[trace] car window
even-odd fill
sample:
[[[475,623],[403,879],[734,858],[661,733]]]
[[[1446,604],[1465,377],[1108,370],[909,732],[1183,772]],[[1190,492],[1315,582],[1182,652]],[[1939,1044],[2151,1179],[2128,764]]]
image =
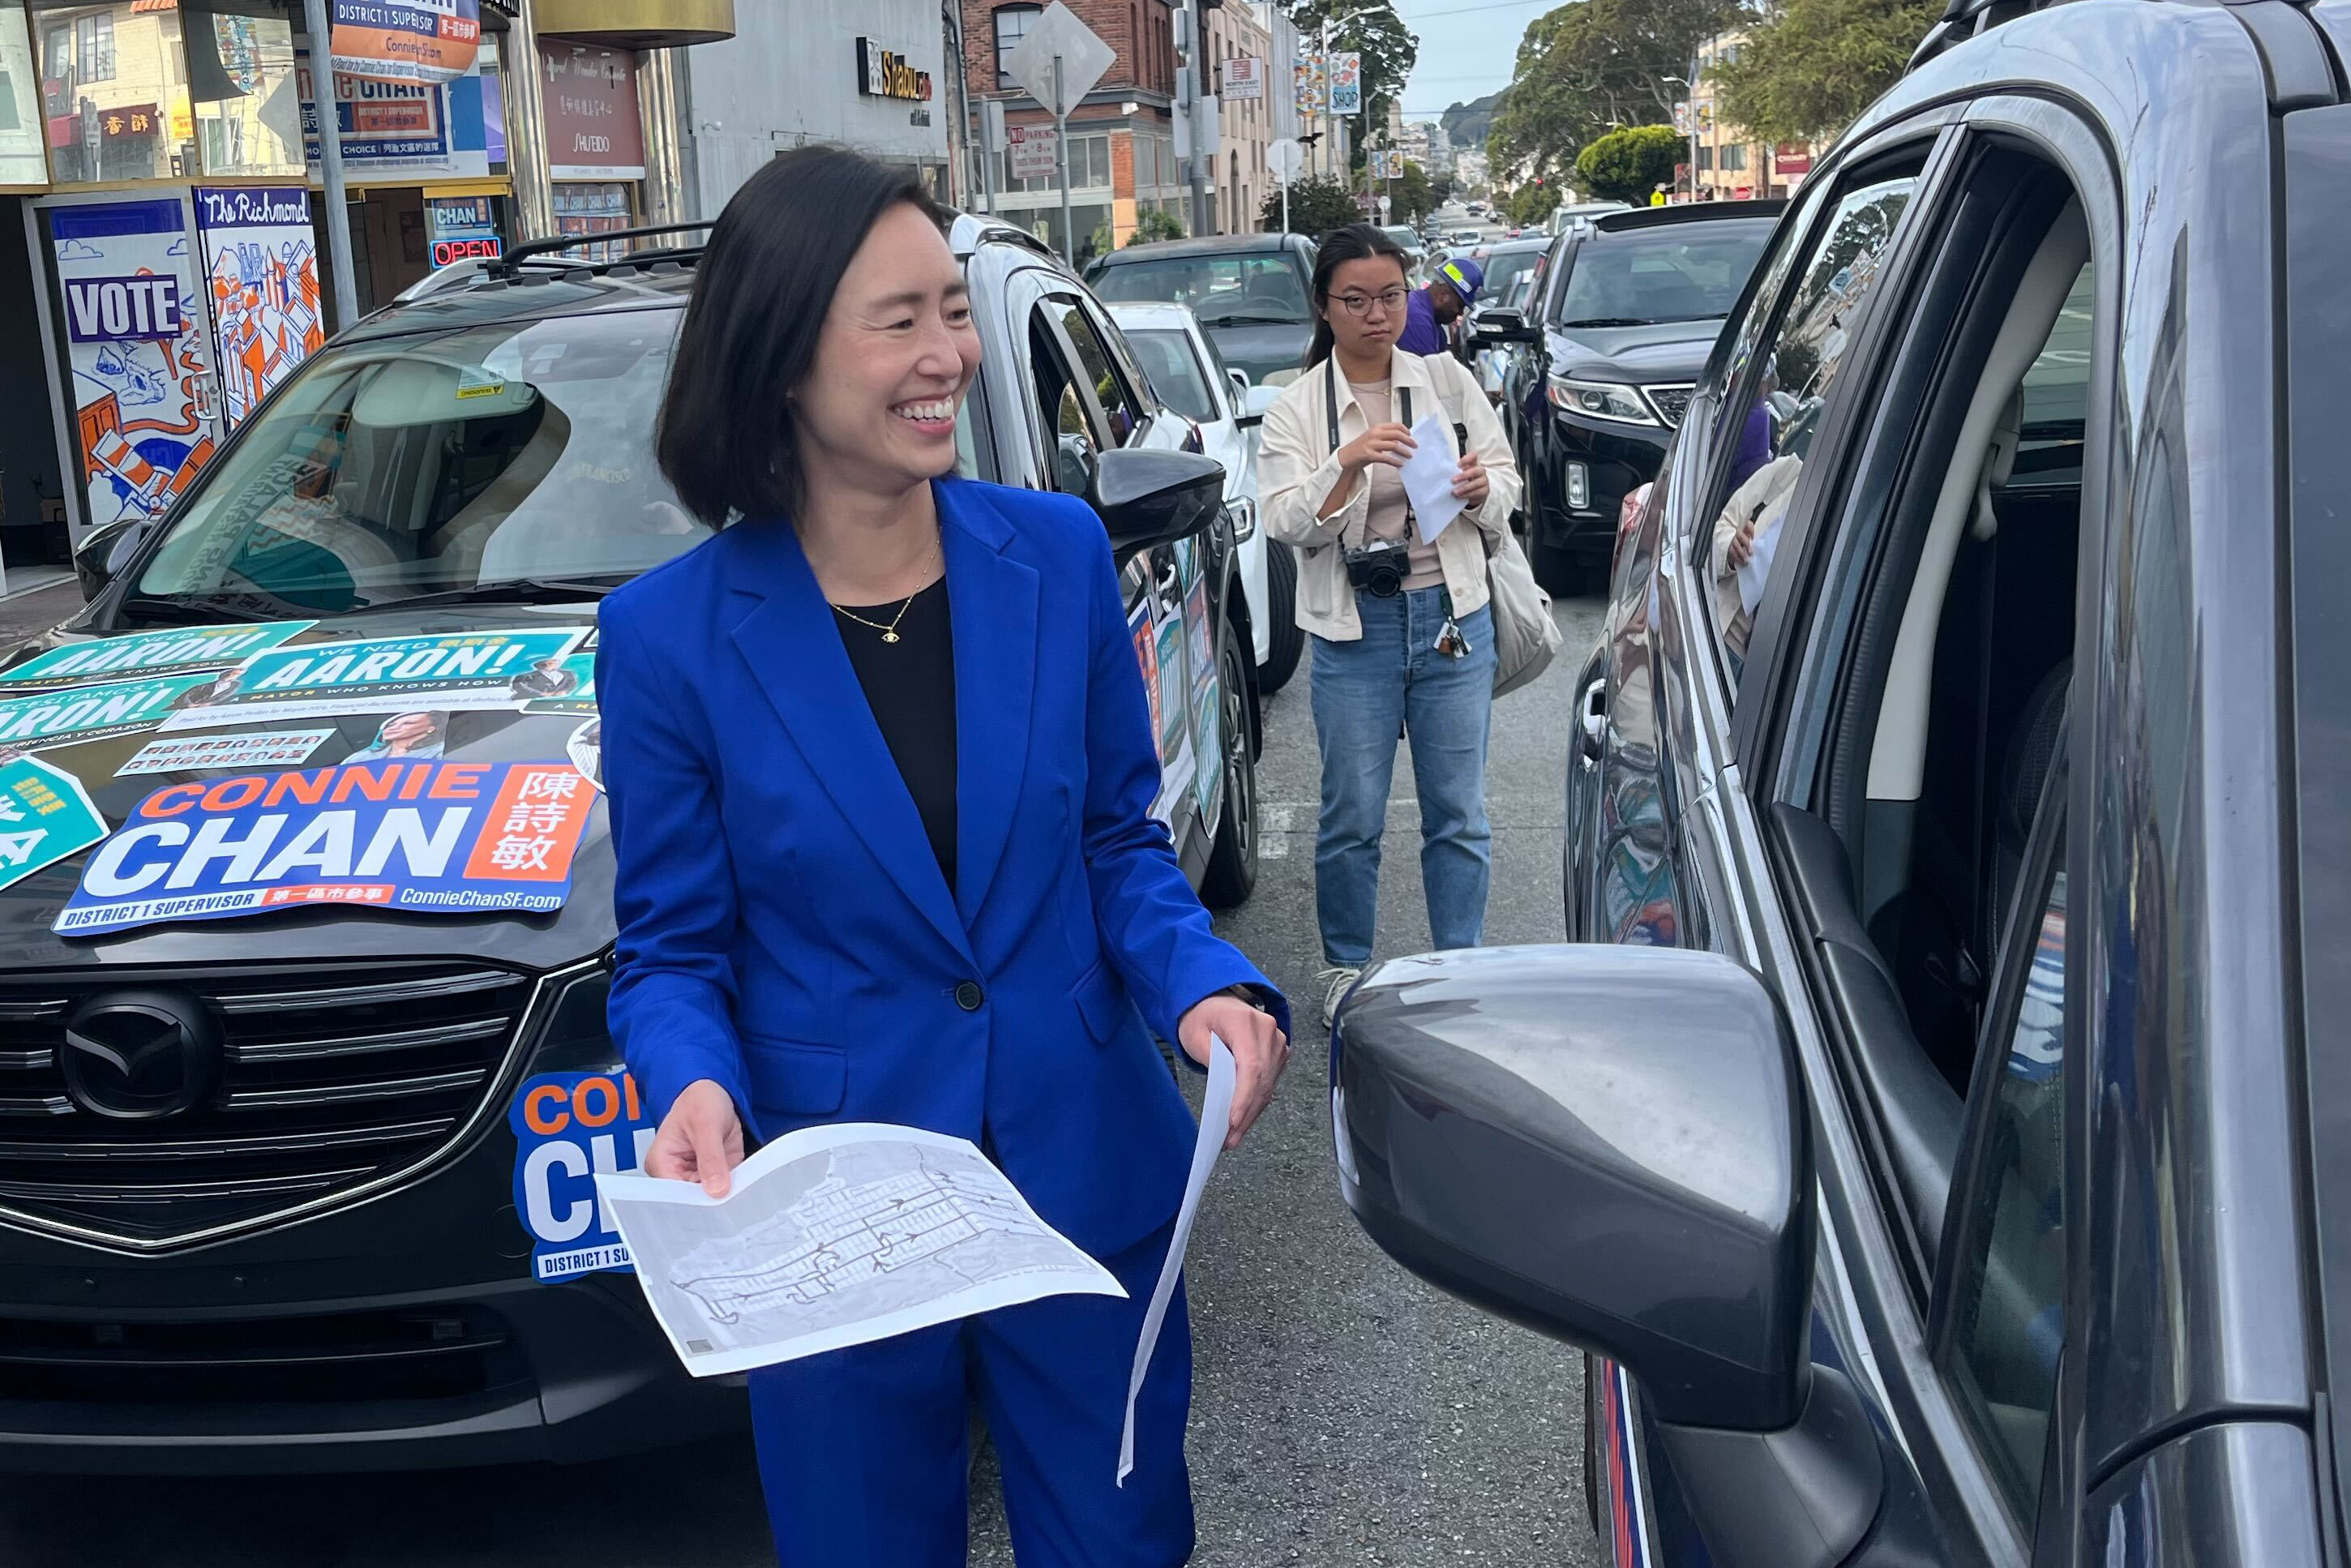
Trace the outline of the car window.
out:
[[[260,591],[302,610],[331,613],[520,577],[630,577],[690,548],[711,531],[681,509],[655,459],[652,442],[681,312],[651,310],[566,318],[330,347],[313,357],[252,423],[179,517],[137,584],[141,596],[195,598]]]
[[[1181,256],[1148,261],[1123,262],[1102,268],[1093,283],[1097,296],[1107,301],[1172,302],[1189,306],[1206,327],[1248,324],[1306,324],[1310,319],[1304,277],[1287,254],[1235,256]]]
[[[1143,363],[1146,379],[1160,400],[1186,417],[1204,423],[1215,423],[1227,417],[1209,384],[1207,372],[1194,352],[1188,334],[1179,329],[1129,330],[1126,337]]]
[[[1545,253],[1538,249],[1525,249],[1496,255],[1486,266],[1480,293],[1482,298],[1507,301],[1521,278],[1533,275],[1537,271]]]
[[[2011,481],[2012,485],[2051,484],[2079,485],[2082,445],[2085,435],[2086,402],[2092,352],[2094,270],[2085,265],[2074,284],[2048,340],[2022,380],[2021,436]]]
[[[1578,248],[1558,312],[1559,323],[1566,328],[1696,321],[1729,314],[1770,237],[1773,225],[1770,219],[1751,218],[1724,222],[1692,223],[1589,235]]]
[[[1980,1155],[1955,1249],[1948,1372],[2018,1515],[2029,1523],[2034,1516],[2064,1327],[2064,1236],[2063,1067],[2067,1047],[2065,969],[2067,890],[2061,839],[2037,915],[2011,936],[2026,970],[2004,1030],[2004,1053],[1989,1087],[1993,1101],[1980,1129]]]
[[[1915,172],[1860,183],[1844,193],[1822,226],[1773,329],[1753,347],[1761,371],[1749,380],[1745,416],[1725,437],[1736,443],[1720,504],[1708,509],[1707,557],[1718,635],[1735,681],[1743,668],[1752,628],[1774,560],[1782,525],[1890,240],[1917,185]]]
[[[1048,322],[1060,312],[1056,303],[1040,304],[1031,315],[1030,358],[1037,396],[1050,458],[1050,474],[1056,490],[1081,496],[1090,493],[1099,455],[1106,444],[1096,408],[1082,390],[1077,371],[1071,367]]]
[[[1102,410],[1110,423],[1106,438],[1110,445],[1123,445],[1142,425],[1147,411],[1113,362],[1113,351],[1083,307],[1074,299],[1065,297],[1052,300],[1046,307],[1056,314]]]

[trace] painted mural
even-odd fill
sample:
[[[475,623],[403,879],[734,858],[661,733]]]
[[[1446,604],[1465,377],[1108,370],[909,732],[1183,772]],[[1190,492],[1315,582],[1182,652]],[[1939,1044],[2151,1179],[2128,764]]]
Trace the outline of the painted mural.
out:
[[[224,409],[232,429],[241,425],[260,402],[326,340],[319,272],[306,191],[284,186],[194,190],[221,377]]]

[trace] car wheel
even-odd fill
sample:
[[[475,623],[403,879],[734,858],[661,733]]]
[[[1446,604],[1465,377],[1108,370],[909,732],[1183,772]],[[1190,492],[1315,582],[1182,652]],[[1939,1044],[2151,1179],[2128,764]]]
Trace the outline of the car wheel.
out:
[[[1259,667],[1259,692],[1267,695],[1280,689],[1292,676],[1302,655],[1305,634],[1296,621],[1296,602],[1298,567],[1296,557],[1290,545],[1278,540],[1267,541],[1267,604],[1261,612],[1269,617],[1267,661]]]
[[[1229,909],[1245,902],[1253,891],[1259,866],[1259,814],[1244,664],[1228,622],[1220,634],[1218,701],[1223,777],[1223,807],[1201,888],[1202,901],[1214,909]]]

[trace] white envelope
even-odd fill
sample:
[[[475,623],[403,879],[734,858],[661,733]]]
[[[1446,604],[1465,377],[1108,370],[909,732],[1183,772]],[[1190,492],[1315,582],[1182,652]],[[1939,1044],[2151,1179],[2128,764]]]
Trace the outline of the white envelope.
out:
[[[1464,503],[1450,491],[1458,471],[1458,460],[1453,454],[1445,424],[1435,413],[1422,417],[1410,430],[1416,448],[1401,468],[1400,476],[1412,507],[1422,543],[1430,544],[1464,509]]]

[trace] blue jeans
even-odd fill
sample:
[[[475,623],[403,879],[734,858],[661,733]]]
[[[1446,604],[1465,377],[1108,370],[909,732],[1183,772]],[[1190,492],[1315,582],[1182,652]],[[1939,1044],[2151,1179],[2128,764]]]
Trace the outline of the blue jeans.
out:
[[[1434,648],[1445,618],[1445,590],[1433,588],[1382,598],[1359,591],[1355,601],[1364,634],[1356,643],[1313,638],[1312,703],[1322,760],[1321,812],[1316,850],[1318,919],[1326,964],[1361,967],[1373,952],[1382,839],[1400,727],[1409,738],[1422,823],[1421,869],[1431,934],[1438,949],[1479,946],[1489,882],[1490,836],[1484,790],[1496,653],[1489,608],[1457,619],[1470,652],[1456,659]]]

